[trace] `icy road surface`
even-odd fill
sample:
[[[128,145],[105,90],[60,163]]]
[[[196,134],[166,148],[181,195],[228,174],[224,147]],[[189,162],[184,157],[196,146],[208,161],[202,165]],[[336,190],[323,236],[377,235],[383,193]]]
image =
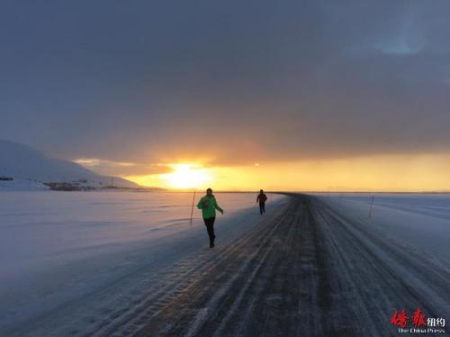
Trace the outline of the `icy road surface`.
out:
[[[390,232],[379,230],[364,219],[346,215],[341,206],[309,196],[292,196],[291,201],[284,209],[272,214],[244,237],[234,244],[192,263],[182,284],[175,280],[175,292],[154,302],[150,300],[143,310],[128,315],[120,325],[108,331],[126,334],[119,326],[123,327],[140,336],[398,336],[397,328],[389,322],[394,312],[406,308],[410,316],[419,306],[428,317],[439,317],[450,318],[450,272],[448,261],[440,261],[405,243],[400,245],[401,237],[392,237]]]
[[[448,218],[441,214],[445,203],[440,205],[440,218],[429,214],[410,212],[403,207],[376,205],[370,219],[367,215],[367,202],[322,196],[291,195],[274,203],[263,218],[253,212],[237,212],[232,219],[234,225],[219,227],[219,222],[224,219],[218,218],[218,245],[213,249],[207,248],[204,229],[199,227],[183,234],[145,251],[154,253],[143,263],[141,249],[126,255],[131,268],[120,276],[107,273],[108,282],[97,288],[90,285],[90,291],[82,294],[43,315],[14,328],[15,335],[44,336],[315,336],[398,336],[397,328],[390,323],[394,311],[405,308],[410,316],[418,307],[429,317],[450,319],[450,266],[447,257],[449,247],[442,244],[450,241]],[[412,236],[401,236],[402,228],[408,228],[408,221],[411,225]],[[124,271],[123,258],[118,269]],[[417,212],[420,206],[410,207]]]

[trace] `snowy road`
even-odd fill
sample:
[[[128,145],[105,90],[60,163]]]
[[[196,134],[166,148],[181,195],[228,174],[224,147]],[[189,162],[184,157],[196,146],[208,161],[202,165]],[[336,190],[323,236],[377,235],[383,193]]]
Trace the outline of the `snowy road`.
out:
[[[174,271],[160,290],[151,294],[142,302],[116,322],[99,330],[98,335],[115,334],[119,335],[136,334],[143,336],[297,336],[365,336],[372,335],[379,336],[398,335],[396,328],[389,323],[394,310],[421,308],[429,317],[449,317],[450,274],[447,268],[401,246],[378,233],[366,231],[357,222],[349,220],[317,199],[303,196],[295,196],[285,209],[273,214],[238,241],[219,250],[212,251],[182,267],[183,272]]]
[[[391,241],[386,237],[364,229],[355,221],[349,220],[316,198],[295,195],[289,205],[239,241],[192,267],[193,271],[170,298],[149,303],[144,312],[140,311],[124,320],[120,329],[137,319],[139,324],[145,323],[138,333],[142,336],[302,336],[398,336],[397,328],[389,322],[395,310],[415,310],[419,307],[430,317],[449,317],[450,311],[450,273],[446,266],[436,264],[432,261]]]
[[[364,221],[340,212],[334,204],[312,196],[292,195],[291,200],[266,216],[237,239],[211,250],[205,249],[155,273],[140,271],[135,284],[132,276],[118,282],[129,283],[126,293],[112,293],[97,294],[90,301],[85,301],[78,311],[94,312],[95,302],[102,303],[97,315],[76,313],[69,331],[60,326],[68,310],[47,319],[45,330],[38,329],[27,332],[38,336],[43,330],[46,335],[137,336],[398,336],[397,328],[390,323],[394,311],[406,308],[410,317],[418,307],[429,317],[450,319],[450,270],[449,265],[422,253],[378,230],[367,227]]]

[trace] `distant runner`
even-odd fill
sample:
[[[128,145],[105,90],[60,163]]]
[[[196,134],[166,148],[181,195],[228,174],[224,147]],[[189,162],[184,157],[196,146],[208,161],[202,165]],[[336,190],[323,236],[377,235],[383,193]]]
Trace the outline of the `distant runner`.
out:
[[[210,242],[210,248],[214,247],[215,234],[214,231],[214,223],[216,215],[216,209],[223,214],[224,212],[222,208],[218,205],[216,200],[212,192],[213,192],[211,188],[206,189],[207,194],[201,198],[197,205],[197,209],[202,209],[202,214],[207,231],[209,236]]]
[[[264,212],[265,214],[265,203],[267,200],[267,198],[266,193],[265,195],[263,191],[261,188],[259,195],[257,197],[256,202],[259,202],[260,212],[260,213],[262,216]]]

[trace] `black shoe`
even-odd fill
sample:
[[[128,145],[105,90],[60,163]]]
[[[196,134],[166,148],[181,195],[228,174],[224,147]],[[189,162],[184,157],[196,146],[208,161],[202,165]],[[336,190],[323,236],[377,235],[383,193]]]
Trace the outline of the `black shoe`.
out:
[[[210,243],[210,248],[214,248],[215,244],[214,246],[214,243]]]

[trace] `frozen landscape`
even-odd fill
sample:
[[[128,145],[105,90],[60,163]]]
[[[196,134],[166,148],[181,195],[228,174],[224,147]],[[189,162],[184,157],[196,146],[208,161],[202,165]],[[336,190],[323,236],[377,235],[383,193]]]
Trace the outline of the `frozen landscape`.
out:
[[[450,60],[450,0],[430,1],[369,0],[365,1],[94,1],[1,1],[0,20],[0,337],[381,337],[450,336]],[[202,199],[208,187],[213,188],[219,207],[213,199]]]
[[[44,184],[55,183],[67,183],[82,189],[91,188],[89,189],[101,188],[110,185],[113,180],[115,187],[122,187],[135,188],[139,185],[119,177],[103,176],[92,171],[74,162],[52,157],[34,148],[22,144],[0,139],[0,191],[20,191],[43,190],[50,189]]]
[[[392,240],[398,241],[400,245],[404,245],[427,255],[434,260],[448,263],[450,259],[450,194],[432,194],[420,193],[416,194],[400,193],[396,194],[382,193],[371,194],[367,193],[359,193],[355,194],[347,193],[337,194],[317,194],[336,208],[345,210],[346,214],[358,219],[367,226],[370,230],[379,231]],[[369,209],[373,199],[372,211]]]
[[[195,207],[192,227],[190,221],[193,193],[109,192],[0,192],[0,263],[2,267],[0,277],[0,335],[8,335],[22,329],[33,335],[36,327],[43,326],[42,335],[52,334],[56,335],[67,326],[73,327],[78,325],[83,316],[96,320],[95,310],[90,311],[84,306],[90,303],[90,294],[106,290],[106,295],[89,308],[109,306],[113,292],[126,290],[139,293],[140,288],[123,288],[120,282],[146,282],[151,277],[159,277],[159,271],[185,259],[209,250],[207,236],[199,210]],[[230,243],[253,226],[260,215],[255,203],[256,194],[219,193],[215,196],[225,212],[224,216],[219,215],[216,224],[217,248]],[[283,202],[285,196],[269,195],[273,207]],[[70,316],[53,318],[56,312],[60,312],[61,308],[68,309]],[[202,194],[196,193],[195,206]],[[79,305],[84,309],[77,313]]]
[[[95,335],[190,336],[216,335],[269,336],[274,334],[328,336],[397,335],[396,327],[389,323],[394,310],[421,308],[428,316],[448,318],[450,314],[450,263],[450,194],[374,194],[270,195],[266,215],[261,218],[255,203],[256,194],[236,193],[220,193],[216,196],[226,215],[218,215],[216,223],[217,247],[210,250],[199,210],[195,209],[192,227],[189,220],[193,193],[131,192],[49,192],[0,192],[0,262],[2,266],[0,285],[0,335],[37,336]]]

